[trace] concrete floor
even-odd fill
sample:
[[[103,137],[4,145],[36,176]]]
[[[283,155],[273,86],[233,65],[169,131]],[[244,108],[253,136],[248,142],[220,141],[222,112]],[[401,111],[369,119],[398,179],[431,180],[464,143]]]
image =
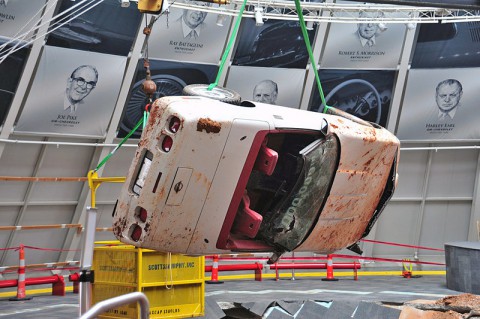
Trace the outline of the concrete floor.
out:
[[[205,284],[205,318],[211,319],[246,318],[282,318],[360,318],[356,310],[363,301],[397,304],[418,299],[436,300],[448,295],[457,295],[463,293],[447,289],[445,276],[428,275],[417,278],[406,279],[400,276],[359,276],[357,281],[347,277],[341,278],[337,281],[329,282],[323,281],[319,278],[305,277],[298,277],[294,280],[288,279],[263,279],[263,281],[245,280],[228,280],[221,284]],[[6,298],[0,299],[0,319],[7,318],[23,319],[42,318],[79,318],[78,295],[70,292],[64,297],[41,295],[27,301],[10,301]],[[341,315],[324,317],[316,310],[307,317],[301,315],[298,310],[302,307],[307,309],[307,301],[309,306],[316,304],[333,305],[340,310]],[[365,319],[375,319],[374,315],[365,315]],[[289,313],[282,310],[290,308],[294,309]]]

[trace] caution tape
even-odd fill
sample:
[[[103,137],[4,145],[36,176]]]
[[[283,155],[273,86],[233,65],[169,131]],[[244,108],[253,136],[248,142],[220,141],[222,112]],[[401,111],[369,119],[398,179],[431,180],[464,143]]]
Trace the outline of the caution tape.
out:
[[[397,246],[411,248],[426,250],[428,250],[444,252],[444,249],[432,248],[428,247],[411,245],[405,244],[401,244],[389,242],[372,240],[362,239],[360,241],[373,243],[390,245],[395,246]]]
[[[29,249],[45,251],[63,252],[64,251],[81,251],[78,249],[59,249],[49,248],[45,248],[30,246],[25,245],[24,248]]]

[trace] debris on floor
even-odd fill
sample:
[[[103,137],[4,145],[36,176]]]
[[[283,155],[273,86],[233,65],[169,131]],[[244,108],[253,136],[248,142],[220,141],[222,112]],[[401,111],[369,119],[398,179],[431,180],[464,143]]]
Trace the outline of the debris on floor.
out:
[[[221,319],[258,319],[262,318],[275,319],[292,318],[296,319],[313,318],[325,318],[383,319],[480,319],[480,295],[466,294],[448,296],[437,300],[425,300],[421,299],[405,302],[362,301],[356,306],[345,302],[335,301],[299,301],[254,302],[242,303],[234,303],[220,306],[227,316]]]
[[[399,319],[475,319],[473,318],[480,319],[480,296],[466,293],[464,294],[452,296],[448,296],[435,301],[425,300],[417,300],[405,303],[401,313]]]

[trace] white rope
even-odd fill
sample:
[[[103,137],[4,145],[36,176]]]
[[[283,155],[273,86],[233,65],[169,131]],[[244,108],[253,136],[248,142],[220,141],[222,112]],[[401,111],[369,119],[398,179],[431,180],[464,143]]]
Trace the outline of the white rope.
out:
[[[46,6],[47,6],[48,2],[46,2],[37,12],[34,16],[31,17],[29,21],[25,23],[25,25],[21,27],[18,31],[13,37],[13,38],[0,46],[0,51],[9,44],[18,39],[20,33],[25,27],[31,23],[33,19],[43,11]],[[41,19],[44,16],[41,16],[37,22],[38,23]],[[49,11],[52,8],[45,10],[45,13]]]
[[[5,54],[0,59],[0,64],[11,54],[25,47],[39,39],[43,39],[45,35],[50,33],[81,15],[86,12],[105,0],[99,0],[98,3],[86,9],[67,21],[63,23],[57,27],[52,29],[51,27],[46,33],[42,34],[37,34],[36,37],[32,36],[29,38],[34,39],[29,41],[25,41],[21,47],[17,48],[18,43]],[[62,19],[68,18],[70,17],[79,11],[83,9],[95,1],[96,0],[83,0],[76,5],[72,7],[57,15],[37,26],[31,29],[32,31],[22,34],[22,36],[27,35],[34,30],[36,30],[44,26],[54,20],[59,18],[59,17],[72,10],[76,7],[88,1],[91,1],[78,9],[66,16],[61,18]],[[53,26],[60,22],[57,22],[51,25]]]
[[[81,4],[85,2],[90,1],[89,3],[73,12],[73,13],[60,19],[71,18],[64,22],[61,23],[57,22],[51,25],[60,24],[54,28],[50,28],[48,31],[43,34],[37,35],[34,39],[24,43],[21,47],[18,48],[14,47],[6,52],[4,55],[0,56],[0,64],[11,54],[40,39],[43,39],[45,35],[49,34],[85,13],[92,9],[103,2],[105,0],[83,0],[78,4]],[[76,5],[74,7],[70,8],[59,14],[49,20],[32,29],[37,29],[52,21],[53,20],[57,19],[62,15],[67,12],[73,9]],[[87,8],[78,14],[72,17],[72,15],[86,7]],[[92,3],[95,3],[89,7],[88,7]]]
[[[169,290],[173,287],[173,279],[172,260],[172,256],[171,252],[168,252],[167,255],[167,260],[166,262],[169,266],[165,273],[165,287],[168,291]],[[170,279],[169,281],[168,277],[166,276],[170,275]],[[170,283],[168,282],[170,281]]]
[[[81,0],[80,2],[68,9],[47,21],[43,22],[42,24],[38,25],[43,18],[46,14],[49,11],[54,7],[56,3],[51,1],[52,5],[52,6],[46,10],[42,16],[40,17],[35,26],[31,28],[26,32],[20,35],[18,35],[19,31],[13,38],[1,46],[0,47],[0,51],[9,44],[14,42],[18,42],[24,40],[25,40],[25,38],[28,34],[32,34],[41,27],[43,26],[62,15],[72,10],[76,7],[86,2],[87,1],[92,1],[90,0]],[[43,8],[43,7],[33,16],[35,17]],[[28,22],[25,26],[20,29],[21,30],[28,24]],[[31,21],[34,18],[32,17],[33,18],[29,20]]]

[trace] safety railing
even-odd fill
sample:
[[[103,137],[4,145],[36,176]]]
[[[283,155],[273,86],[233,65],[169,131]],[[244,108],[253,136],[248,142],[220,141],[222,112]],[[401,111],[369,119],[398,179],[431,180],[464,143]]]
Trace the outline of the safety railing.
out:
[[[137,292],[131,293],[108,299],[97,303],[80,317],[80,319],[86,319],[95,318],[103,313],[120,306],[135,302],[138,302],[140,307],[140,319],[149,319],[149,302],[147,298],[142,292]]]

